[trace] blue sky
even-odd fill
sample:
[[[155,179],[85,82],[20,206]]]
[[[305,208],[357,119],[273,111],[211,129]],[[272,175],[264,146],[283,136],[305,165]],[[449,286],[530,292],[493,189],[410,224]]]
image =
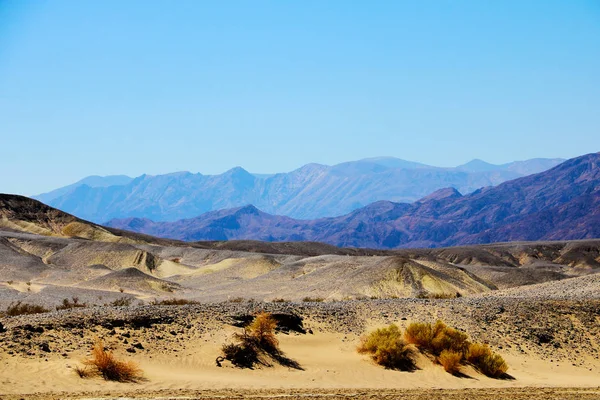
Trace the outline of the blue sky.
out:
[[[596,1],[250,1],[54,1],[0,0],[0,192],[35,194],[68,184],[88,175],[165,173],[182,170],[217,174],[238,165],[252,172],[288,171],[310,162],[330,164],[372,156],[390,156],[442,166],[453,166],[478,158],[495,163],[538,157],[571,157],[600,150],[600,2]]]

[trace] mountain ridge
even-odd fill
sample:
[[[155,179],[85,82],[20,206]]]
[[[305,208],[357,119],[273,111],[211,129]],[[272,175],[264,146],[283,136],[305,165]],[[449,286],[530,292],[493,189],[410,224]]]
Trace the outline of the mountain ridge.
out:
[[[497,186],[483,188],[464,196],[454,188],[441,189],[412,204],[378,201],[343,216],[306,220],[272,215],[250,206],[207,213],[194,218],[171,222],[158,222],[134,219],[108,221],[107,226],[123,229],[131,229],[148,234],[186,241],[246,239],[273,241],[318,241],[342,247],[377,248],[422,247],[437,247],[510,241],[586,239],[600,237],[600,153],[592,153],[565,162],[547,171],[505,182]]]
[[[317,164],[307,164],[291,172],[268,175],[253,174],[240,167],[233,168],[220,175],[194,174],[186,171],[154,176],[145,174],[131,179],[122,185],[113,185],[106,183],[71,185],[46,194],[33,197],[52,206],[87,220],[100,223],[116,218],[140,217],[160,221],[174,221],[185,218],[192,218],[205,212],[253,204],[265,212],[302,219],[311,219],[332,216],[340,216],[380,200],[388,200],[396,202],[413,202],[439,189],[451,186],[464,195],[482,187],[495,185],[530,173],[548,169],[558,163],[561,159],[537,159],[500,165],[487,164],[487,171],[466,171],[460,168],[443,168],[387,157],[381,157],[343,163],[332,166]]]

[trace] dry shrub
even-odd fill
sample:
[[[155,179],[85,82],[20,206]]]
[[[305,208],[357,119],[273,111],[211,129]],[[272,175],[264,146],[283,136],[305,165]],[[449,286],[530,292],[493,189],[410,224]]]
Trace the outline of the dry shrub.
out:
[[[320,297],[306,297],[301,300],[304,302],[324,302],[325,300],[324,298]]]
[[[261,364],[267,366],[271,366],[266,357],[278,358],[281,354],[277,338],[275,336],[275,329],[277,326],[277,322],[270,313],[261,312],[257,315],[249,326],[245,328],[243,333],[234,335],[234,339],[239,343],[233,344],[226,344],[222,346],[222,350],[223,358],[229,360],[235,365],[242,368],[251,368],[256,364]]]
[[[227,300],[228,302],[233,303],[241,303],[245,301],[246,300],[242,297],[235,297],[237,298],[232,298]]]
[[[290,301],[290,300],[282,298],[274,298],[276,299],[272,299],[271,302],[276,303],[289,303]]]
[[[232,362],[236,366],[242,368],[253,368],[254,365],[260,362],[257,351],[253,346],[243,342],[236,344],[224,344],[221,349],[224,358]],[[220,363],[217,358],[217,365],[220,366]]]
[[[139,380],[142,376],[142,372],[139,368],[136,363],[130,361],[126,362],[122,361],[116,359],[113,353],[105,350],[103,342],[99,340],[94,345],[92,352],[92,358],[84,361],[84,364],[92,367],[93,371],[101,376],[106,380],[125,382],[134,382]]]
[[[154,305],[183,305],[194,304],[198,304],[198,302],[193,300],[181,299],[174,298],[172,299],[164,299],[159,301],[155,299],[151,304]]]
[[[436,292],[432,292],[434,293],[422,291],[418,293],[417,292],[416,298],[423,299],[450,299],[462,297],[462,295],[458,292],[454,293]]]
[[[270,313],[261,312],[255,317],[253,321],[246,329],[247,334],[252,340],[256,341],[259,347],[268,351],[278,351],[278,347],[279,343],[275,335],[275,330],[277,326],[277,322]]]
[[[432,328],[431,324],[427,323],[413,322],[406,328],[404,336],[407,342],[412,344],[421,349],[429,348],[431,346],[432,336]]]
[[[9,317],[21,315],[33,314],[44,313],[49,312],[49,310],[40,305],[28,304],[18,301],[18,302],[10,304],[7,308],[4,314]]]
[[[437,360],[443,367],[446,372],[456,375],[459,373],[461,361],[463,360],[463,353],[456,352],[451,350],[443,350],[438,357]]]
[[[68,298],[63,299],[62,304],[56,307],[56,310],[62,310],[78,308],[83,308],[87,307],[87,303],[79,303],[79,298],[77,297],[72,297],[72,301],[71,302]]]
[[[414,349],[406,343],[400,330],[397,325],[393,324],[385,328],[380,328],[361,338],[361,342],[357,349],[360,354],[369,354],[376,363],[390,369],[395,369],[409,371],[415,369],[414,356]]]
[[[271,314],[263,312],[257,315],[249,326],[245,328],[243,333],[234,335],[235,344],[226,344],[222,346],[222,356],[217,358],[216,362],[219,367],[221,362],[224,359],[231,361],[235,366],[243,368],[251,368],[258,364],[266,366],[271,366],[271,360],[289,368],[302,369],[302,367],[295,361],[286,357],[279,348],[279,343],[275,335],[275,330],[277,323]]]
[[[437,321],[435,324],[414,322],[407,327],[405,334],[405,338],[407,342],[413,344],[423,351],[439,357],[443,350],[451,350],[458,353],[465,353],[469,345],[467,335],[453,328],[447,326],[441,321]]]
[[[466,360],[478,369],[480,372],[489,377],[498,378],[504,375],[508,369],[508,366],[504,360],[500,355],[496,354],[485,344],[474,343],[469,346],[466,356]]]
[[[88,378],[95,374],[92,373],[92,372],[85,367],[76,366],[74,369],[75,373],[81,378]]]
[[[439,355],[443,350],[450,350],[456,353],[463,354],[467,351],[469,345],[468,336],[464,333],[453,328],[446,326],[442,321],[437,321],[433,329],[433,341],[432,339],[433,354]]]
[[[122,297],[115,300],[108,304],[109,306],[120,307],[129,307],[131,304],[134,298]]]

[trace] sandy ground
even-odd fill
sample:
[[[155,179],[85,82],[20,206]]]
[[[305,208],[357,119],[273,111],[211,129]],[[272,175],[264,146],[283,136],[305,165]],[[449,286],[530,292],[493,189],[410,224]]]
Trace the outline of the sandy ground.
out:
[[[423,356],[418,361],[419,371],[403,372],[382,369],[354,351],[359,339],[357,335],[320,332],[304,335],[297,334],[279,335],[280,343],[287,356],[299,362],[304,370],[294,370],[279,366],[249,370],[237,369],[226,363],[220,368],[215,365],[214,359],[219,353],[219,348],[237,328],[230,327],[218,332],[208,332],[185,346],[185,350],[175,353],[142,352],[131,355],[121,350],[116,352],[123,358],[136,361],[144,372],[144,379],[137,383],[121,383],[107,382],[99,378],[80,379],[72,368],[88,355],[86,348],[75,351],[67,358],[52,356],[34,359],[3,356],[0,363],[0,399],[30,398],[107,398],[121,396],[152,398],[277,398],[431,398],[491,398],[503,393],[511,398],[600,398],[599,379],[600,363],[597,359],[583,368],[564,362],[555,362],[507,353],[502,354],[510,366],[509,374],[515,379],[497,380],[488,378],[467,367],[462,370],[466,377],[459,378],[446,373],[442,368]],[[583,391],[547,390],[566,387],[589,388]],[[474,392],[451,391],[465,388],[482,389]],[[428,389],[410,392],[401,389]],[[475,397],[465,395],[473,392]]]

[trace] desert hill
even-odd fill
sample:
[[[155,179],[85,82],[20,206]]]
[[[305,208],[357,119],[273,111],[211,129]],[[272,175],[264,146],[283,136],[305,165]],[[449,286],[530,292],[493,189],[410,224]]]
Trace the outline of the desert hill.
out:
[[[458,297],[486,293],[494,290],[555,281],[586,275],[600,270],[600,240],[501,243],[488,245],[425,249],[386,250],[343,248],[312,242],[286,242],[276,243],[249,241],[182,242],[165,240],[109,228],[103,228],[24,197],[3,195],[0,212],[3,222],[0,231],[0,269],[4,282],[0,284],[0,303],[25,300],[54,304],[73,293],[85,301],[94,302],[128,296],[144,300],[175,296],[204,301],[226,300],[239,297],[267,300],[279,298],[298,301],[304,298],[329,299],[333,300],[371,298]],[[430,201],[449,201],[456,196],[451,192],[430,196]],[[255,207],[246,207],[254,215],[262,214]],[[77,235],[68,227],[78,226]],[[388,203],[381,203],[389,212]]]

